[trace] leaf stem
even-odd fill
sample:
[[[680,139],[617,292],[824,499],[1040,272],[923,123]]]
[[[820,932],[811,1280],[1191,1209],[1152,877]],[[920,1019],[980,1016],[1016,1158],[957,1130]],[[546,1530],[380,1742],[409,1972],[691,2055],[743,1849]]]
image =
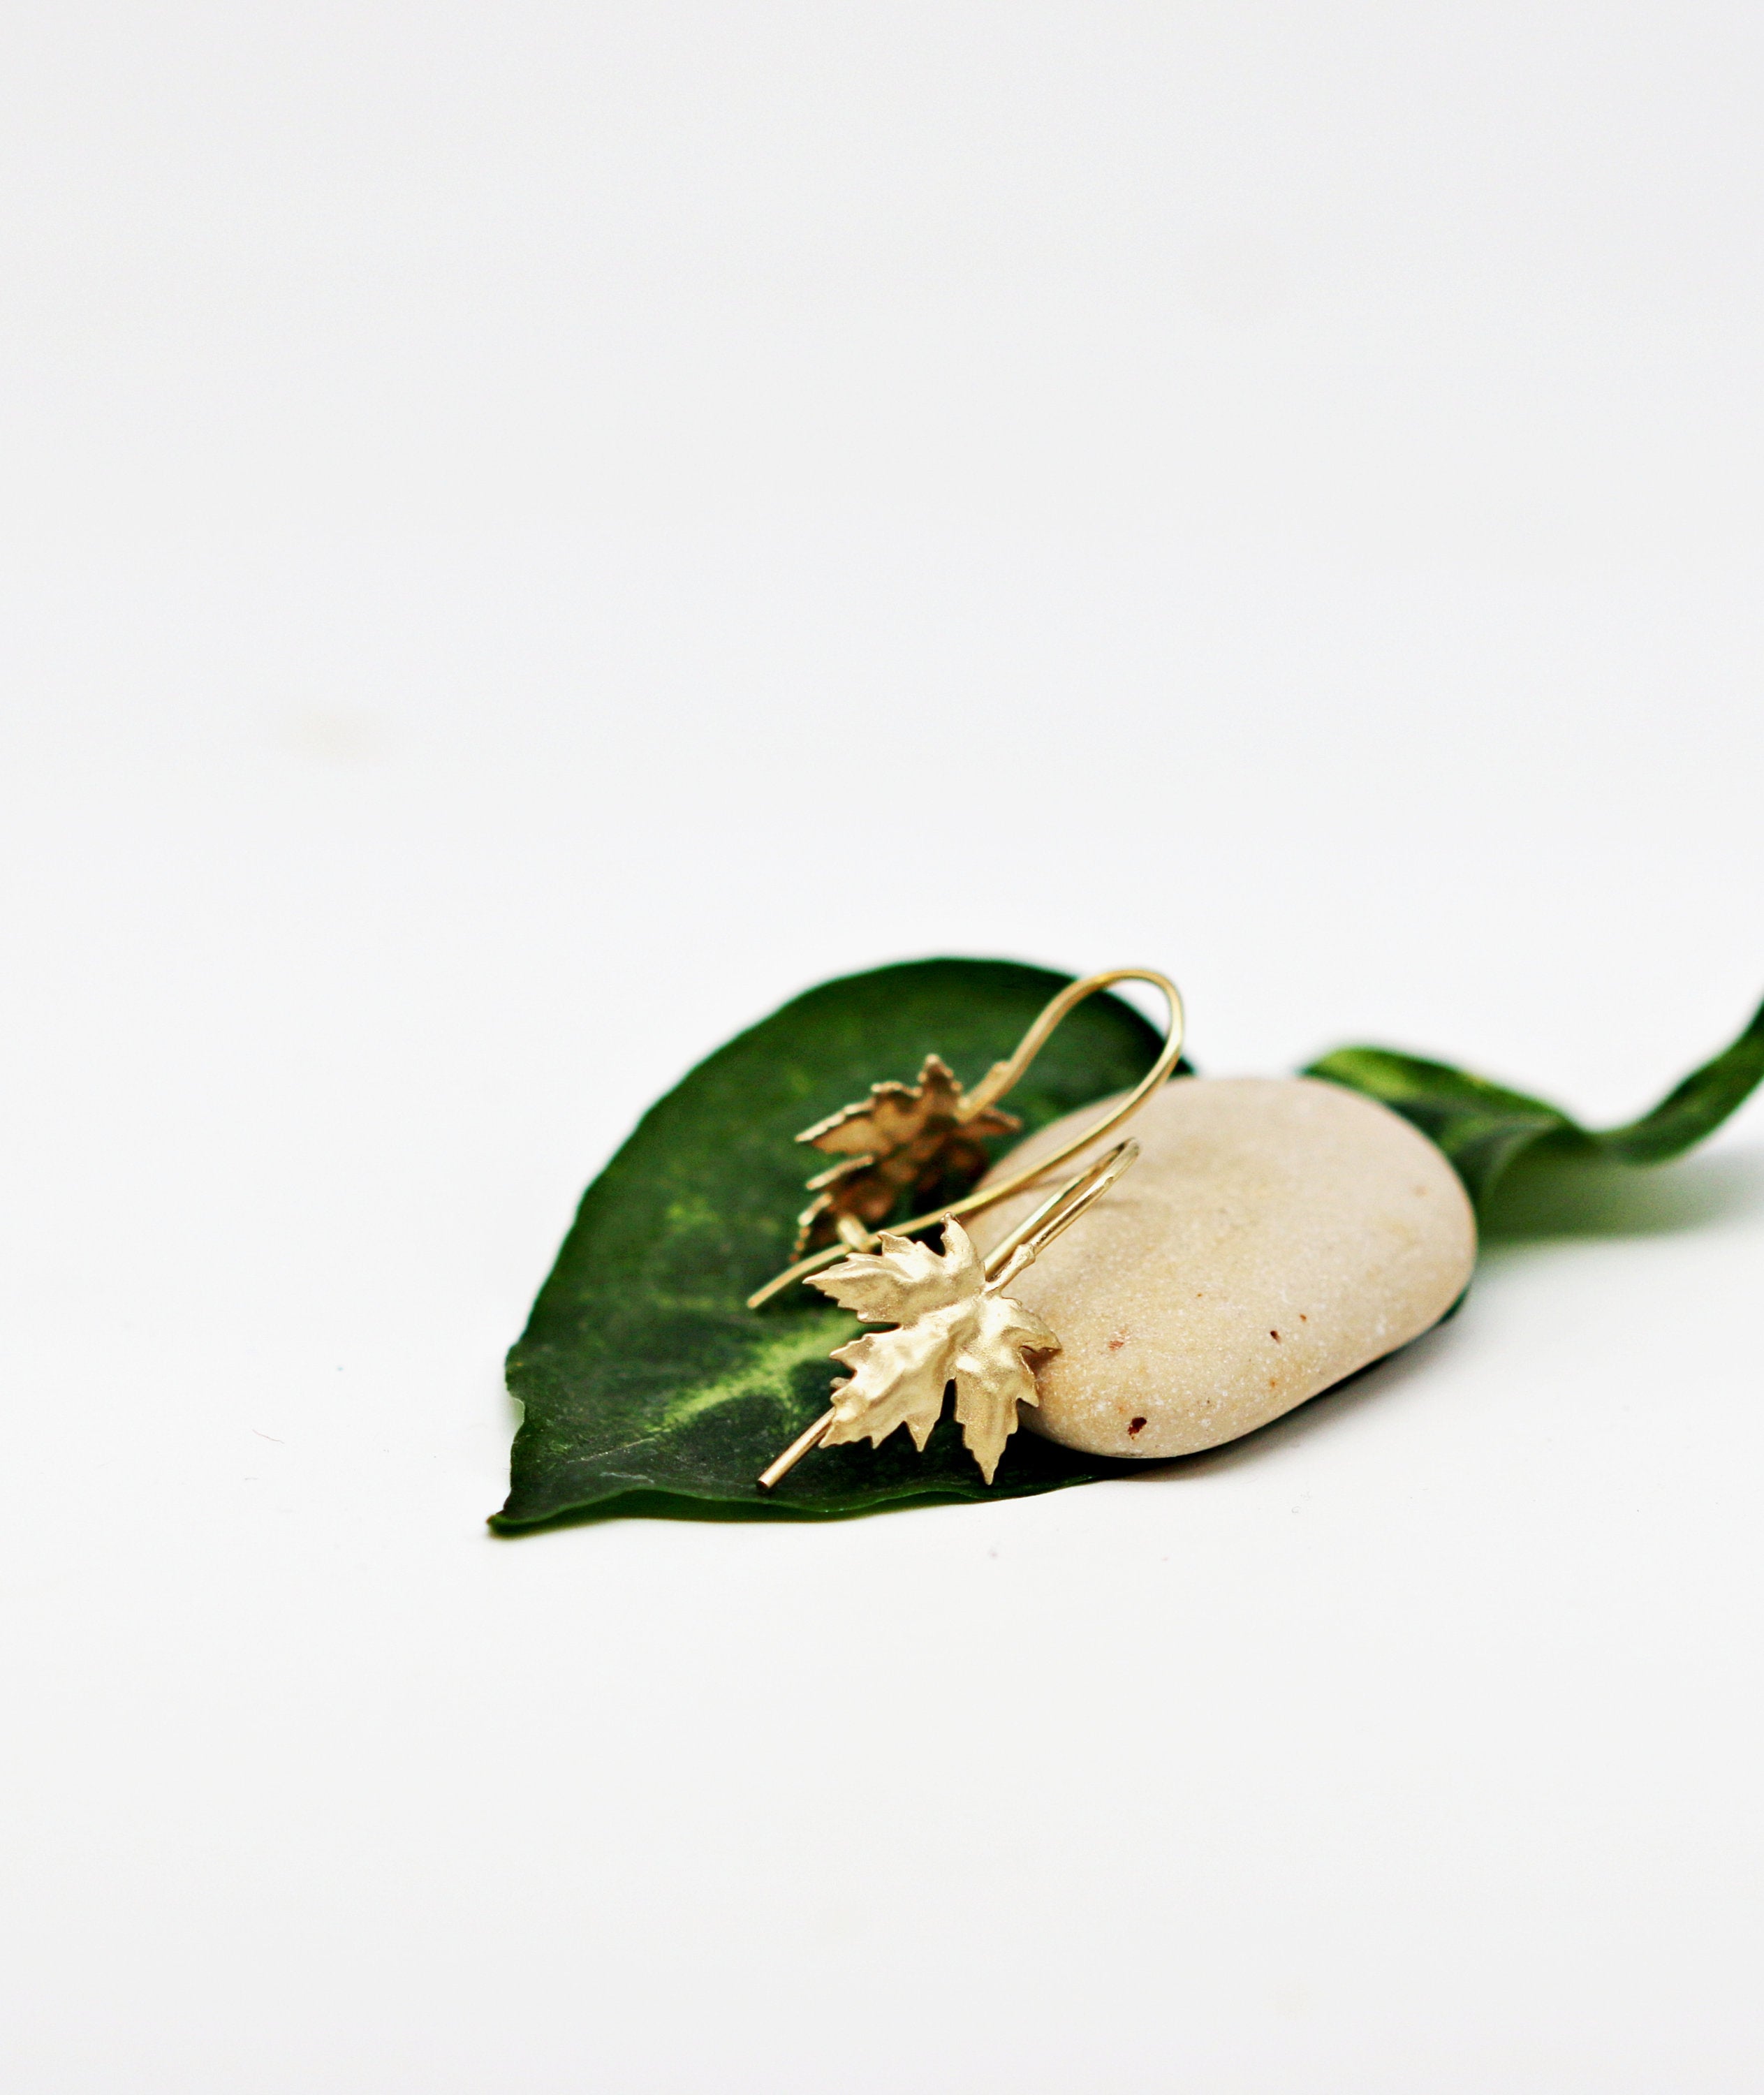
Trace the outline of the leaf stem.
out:
[[[834,1421],[835,1413],[830,1407],[786,1448],[760,1475],[756,1482],[762,1489],[772,1489],[799,1460],[819,1444]]]

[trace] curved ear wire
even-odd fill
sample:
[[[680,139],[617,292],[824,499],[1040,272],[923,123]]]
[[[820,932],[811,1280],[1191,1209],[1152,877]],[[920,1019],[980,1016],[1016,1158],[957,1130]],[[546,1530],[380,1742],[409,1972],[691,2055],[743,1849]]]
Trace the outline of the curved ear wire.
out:
[[[1034,1165],[954,1203],[899,1225],[889,1233],[908,1237],[944,1221],[979,1211],[1042,1179],[1062,1163],[1126,1122],[1169,1078],[1181,1057],[1186,1019],[1179,992],[1168,978],[1153,970],[1120,968],[1075,981],[1056,995],[1039,1015],[1008,1061],[995,1065],[973,1091],[962,1097],[960,1119],[965,1125],[989,1110],[1021,1078],[1058,1025],[1079,1002],[1121,982],[1139,981],[1156,987],[1166,1000],[1169,1015],[1165,1042],[1156,1061],[1138,1086],[1116,1105]],[[805,1279],[856,1250],[873,1250],[876,1239],[849,1215],[841,1219],[839,1241],[797,1261],[747,1297],[747,1307],[756,1309],[795,1282]]]

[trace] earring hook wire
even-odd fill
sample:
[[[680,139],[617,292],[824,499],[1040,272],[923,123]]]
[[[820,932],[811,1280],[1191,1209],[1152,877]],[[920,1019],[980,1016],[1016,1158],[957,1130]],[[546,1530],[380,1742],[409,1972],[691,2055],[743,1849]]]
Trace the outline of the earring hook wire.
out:
[[[966,1100],[969,1117],[1002,1098],[1021,1080],[1055,1029],[1078,1003],[1122,982],[1138,981],[1157,988],[1168,1003],[1169,1022],[1164,1047],[1144,1078],[1110,1110],[1032,1166],[952,1204],[895,1226],[890,1233],[912,1236],[943,1221],[982,1211],[1044,1178],[1061,1164],[1125,1123],[1169,1077],[1181,1056],[1185,1032],[1185,1013],[1180,994],[1170,979],[1154,970],[1130,968],[1107,971],[1071,982],[1044,1007],[1008,1060],[995,1065]],[[844,1257],[853,1248],[869,1248],[875,1239],[863,1246],[845,1242],[825,1248],[783,1270],[748,1297],[746,1306],[756,1309],[789,1287]]]

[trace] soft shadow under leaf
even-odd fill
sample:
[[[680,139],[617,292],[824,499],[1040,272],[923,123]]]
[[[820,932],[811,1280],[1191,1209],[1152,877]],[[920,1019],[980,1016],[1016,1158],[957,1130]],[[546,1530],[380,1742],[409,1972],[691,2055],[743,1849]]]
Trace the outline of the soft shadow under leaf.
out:
[[[1480,1219],[1482,1239],[1487,1247],[1576,1238],[1619,1238],[1671,1234],[1704,1227],[1764,1206],[1764,1153],[1736,1152],[1692,1157],[1645,1172],[1603,1158],[1557,1158],[1535,1153],[1521,1159],[1486,1200]]]

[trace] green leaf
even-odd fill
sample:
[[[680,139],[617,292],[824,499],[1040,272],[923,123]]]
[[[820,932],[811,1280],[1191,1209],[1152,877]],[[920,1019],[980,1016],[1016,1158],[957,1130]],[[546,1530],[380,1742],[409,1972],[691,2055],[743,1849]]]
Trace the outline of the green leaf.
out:
[[[815,1291],[799,1287],[756,1313],[744,1298],[786,1263],[814,1157],[794,1143],[796,1133],[888,1077],[910,1080],[934,1049],[970,1084],[1010,1052],[1039,1009],[1071,978],[1001,961],[939,960],[884,968],[814,988],[713,1054],[651,1109],[589,1191],[508,1364],[508,1387],[525,1409],[512,1452],[511,1495],[491,1525],[505,1532],[586,1509],[753,1515],[848,1514],[908,1499],[1000,1497],[1047,1491],[1131,1467],[1072,1453],[1028,1433],[1015,1435],[990,1491],[948,1418],[919,1456],[903,1434],[884,1444],[815,1450],[769,1499],[755,1483],[760,1470],[825,1409],[838,1366],[828,1356],[862,1327]],[[1082,1003],[1059,1028],[1008,1102],[1026,1131],[1137,1082],[1159,1052],[1160,1035],[1133,1008],[1106,994]]]
[[[1650,1112],[1627,1125],[1602,1131],[1588,1130],[1554,1106],[1435,1061],[1370,1046],[1338,1049],[1310,1065],[1305,1073],[1364,1092],[1402,1114],[1437,1143],[1452,1161],[1479,1209],[1484,1205],[1506,1170],[1522,1155],[1579,1156],[1639,1166],[1675,1157],[1711,1132],[1736,1110],[1764,1078],[1764,1005],[1731,1045],[1685,1079]]]

